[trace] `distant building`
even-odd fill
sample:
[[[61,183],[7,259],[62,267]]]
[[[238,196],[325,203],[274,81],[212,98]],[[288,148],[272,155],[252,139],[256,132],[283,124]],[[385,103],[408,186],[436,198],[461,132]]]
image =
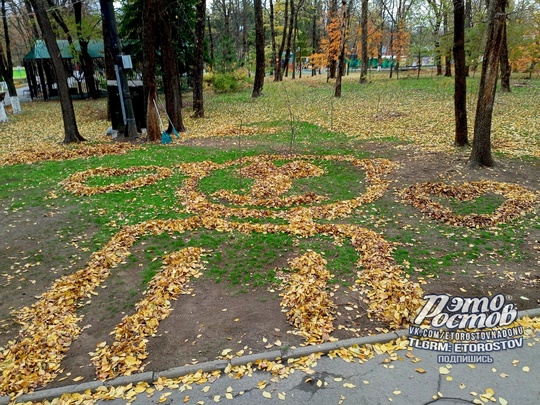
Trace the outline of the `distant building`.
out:
[[[29,52],[24,56],[23,61],[30,91],[30,95],[32,99],[39,98],[46,100],[49,98],[58,96],[58,91],[54,76],[53,69],[48,50],[43,40],[37,40]],[[80,53],[80,46],[78,41],[73,41],[73,48],[67,40],[57,40],[68,76],[68,85],[70,89],[70,94],[83,97],[88,93],[84,76],[81,66],[74,57],[73,50]],[[104,90],[106,87],[106,80],[104,74],[104,48],[103,41],[91,40],[88,45],[88,51],[93,60],[94,66],[94,76],[98,85],[102,83]]]

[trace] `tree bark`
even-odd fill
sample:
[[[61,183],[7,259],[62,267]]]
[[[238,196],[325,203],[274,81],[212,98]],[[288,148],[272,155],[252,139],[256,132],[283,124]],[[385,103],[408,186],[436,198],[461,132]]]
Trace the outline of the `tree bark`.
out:
[[[81,51],[81,62],[89,97],[96,99],[100,97],[99,91],[94,76],[94,70],[93,61],[88,52],[88,48],[89,40],[83,36],[82,27],[82,2],[78,0],[72,0],[72,4],[74,9],[76,29],[77,29],[77,36]]]
[[[272,56],[271,65],[273,70],[272,74],[275,75],[275,72],[277,60],[277,48],[276,41],[275,22],[275,18],[273,2],[274,1],[270,0],[269,3],[270,11],[269,15],[270,23],[270,30],[271,42]]]
[[[213,38],[212,29],[209,16],[207,16],[207,24],[210,43],[210,67],[212,71],[214,67],[214,42]]]
[[[77,126],[75,114],[67,82],[67,77],[61,55],[51,23],[48,18],[47,11],[47,4],[42,0],[30,0],[34,10],[37,20],[42,32],[51,60],[54,69],[63,118],[64,128],[64,143],[80,142],[85,140],[80,134]]]
[[[282,81],[282,57],[285,47],[286,35],[288,24],[289,0],[285,0],[284,24],[282,39],[276,60],[275,64],[274,75],[274,81]]]
[[[118,36],[115,14],[112,0],[99,0],[104,27],[106,26],[103,31],[108,34],[104,39],[106,51],[104,51],[112,56],[114,76],[117,79],[120,101],[124,104],[123,117],[125,112],[124,129],[124,138],[137,139],[137,129],[132,100],[126,75],[121,57],[122,53],[122,46]],[[111,97],[111,93],[109,93],[109,98]]]
[[[157,110],[157,95],[156,72],[156,35],[157,37],[156,27],[157,21],[155,12],[157,4],[157,0],[145,0],[143,10],[143,82],[147,103],[147,118],[146,120],[148,141],[153,142],[160,141],[162,131]]]
[[[482,167],[480,166],[492,167],[494,163],[491,152],[491,128],[493,109],[495,97],[501,47],[503,38],[504,24],[505,20],[504,5],[505,0],[491,0],[488,9],[488,17],[487,40],[482,65],[482,72],[480,82],[474,129],[474,134],[473,145],[469,161],[470,166],[475,167]]]
[[[367,83],[368,59],[368,0],[362,0],[361,5],[361,44],[362,48],[361,55],[361,64],[360,83],[363,84]]]
[[[337,63],[336,59],[334,59],[333,55],[330,55],[330,57],[328,61],[328,71],[329,69],[328,78],[332,79],[336,78],[336,73]],[[331,23],[337,18],[338,10],[338,5],[337,0],[330,0],[329,21]]]
[[[17,114],[22,112],[17,92],[13,78],[13,68],[11,48],[11,43],[8,26],[8,19],[5,4],[5,0],[2,0],[1,7],[2,18],[4,30],[4,39],[6,48],[4,52],[0,43],[0,72],[8,87],[8,95],[9,93],[13,114]]]
[[[256,67],[255,76],[252,94],[252,97],[259,97],[262,93],[265,75],[265,52],[264,54],[265,40],[264,25],[262,5],[262,0],[254,0],[255,14],[255,37],[256,59]]]
[[[204,37],[206,13],[206,0],[197,0],[196,7],[195,36],[194,64],[193,73],[193,118],[204,118],[204,95],[203,91],[204,59]]]
[[[174,46],[172,21],[175,21],[175,15],[170,11],[174,8],[166,7],[166,0],[157,0],[157,10],[167,10],[159,15],[162,17],[158,19],[159,35],[161,48],[164,92],[165,92],[166,109],[169,120],[167,132],[172,134],[172,125],[181,133],[186,131],[183,121],[182,112],[182,98],[180,82],[180,76],[178,58]]]
[[[509,56],[507,40],[507,27],[506,18],[505,18],[503,30],[503,37],[501,47],[500,59],[501,81],[501,92],[511,92],[510,82],[511,70],[511,66],[509,62]],[[507,0],[504,1],[503,8],[503,13],[506,13],[506,6]]]
[[[337,70],[334,97],[341,97],[342,89],[342,78],[344,74],[345,70],[345,51],[347,19],[347,0],[342,0],[340,22],[340,36],[339,53]]]
[[[455,120],[456,128],[454,145],[461,147],[468,144],[467,112],[466,95],[466,79],[465,42],[464,30],[465,28],[464,0],[453,0],[454,8],[454,41],[453,52],[455,68],[455,86],[454,98]]]
[[[451,69],[451,65],[452,53],[450,48],[446,48],[445,53],[445,72],[444,76],[446,77],[450,77],[452,76]],[[448,20],[447,13],[444,13],[443,22],[443,31],[444,35],[448,35]]]
[[[292,36],[294,28],[294,24],[295,6],[294,0],[289,0],[290,6],[289,17],[287,37],[286,43],[285,60],[285,71],[288,75],[288,70],[290,62],[291,50],[291,46]],[[283,77],[283,70],[280,75]]]

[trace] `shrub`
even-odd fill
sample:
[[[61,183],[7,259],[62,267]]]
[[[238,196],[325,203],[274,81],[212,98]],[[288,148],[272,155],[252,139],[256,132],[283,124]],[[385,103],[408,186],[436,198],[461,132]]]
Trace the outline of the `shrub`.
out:
[[[230,73],[215,73],[213,78],[213,82],[214,90],[219,93],[223,93],[236,91],[240,87],[240,83],[238,79],[234,75]]]

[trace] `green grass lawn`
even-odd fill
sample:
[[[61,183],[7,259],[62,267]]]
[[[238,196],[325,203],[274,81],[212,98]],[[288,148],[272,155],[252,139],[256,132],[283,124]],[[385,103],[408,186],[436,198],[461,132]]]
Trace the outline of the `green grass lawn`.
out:
[[[246,125],[257,124],[257,128],[272,127],[278,129],[270,134],[264,133],[241,137],[244,144],[239,147],[232,144],[240,137],[231,137],[231,147],[213,147],[148,145],[124,155],[0,167],[0,200],[6,212],[53,207],[78,213],[82,209],[89,222],[85,225],[94,229],[92,238],[86,242],[90,251],[96,251],[124,226],[138,224],[151,219],[183,218],[188,217],[174,192],[181,187],[186,177],[175,168],[173,176],[146,187],[131,190],[84,197],[75,196],[64,191],[60,183],[73,173],[102,166],[122,168],[150,165],[169,167],[182,163],[208,160],[222,162],[276,151],[323,155],[334,154],[368,158],[376,155],[363,149],[365,139],[356,132],[347,132],[346,119],[356,121],[354,128],[360,127],[366,116],[361,110],[357,116],[345,117],[341,115],[356,100],[366,100],[374,112],[393,109],[401,112],[403,118],[383,118],[382,126],[394,125],[393,132],[374,137],[393,146],[415,141],[395,133],[400,129],[415,125],[411,101],[425,100],[418,108],[428,110],[434,102],[451,104],[452,80],[445,78],[428,78],[387,81],[377,75],[369,86],[360,87],[354,80],[345,80],[343,100],[332,100],[335,116],[329,117],[329,104],[301,105],[301,100],[330,100],[330,86],[323,82],[287,83],[291,102],[298,120],[290,121],[288,114],[278,114],[279,108],[287,108],[287,101],[283,96],[283,85],[267,83],[263,99],[251,100],[248,89],[232,94],[209,95],[207,103],[209,117],[223,113],[222,109],[239,109],[255,105],[276,106],[276,115],[271,111],[264,117],[250,116]],[[524,237],[531,230],[540,228],[539,218],[531,214],[522,220],[499,226],[497,230],[458,229],[433,221],[420,220],[421,215],[412,207],[396,202],[391,187],[382,198],[355,211],[352,216],[338,221],[356,224],[379,232],[397,244],[392,256],[413,274],[415,269],[425,275],[434,274],[488,260],[515,263],[528,255],[519,249]],[[286,235],[236,234],[232,235],[209,231],[202,231],[172,239],[164,236],[149,237],[141,257],[145,264],[144,281],[148,281],[160,266],[155,258],[183,246],[199,246],[213,250],[208,259],[206,276],[241,289],[278,282],[275,276],[276,268],[287,266],[287,259],[310,249],[324,252],[335,281],[348,285],[354,281],[356,254],[348,242],[337,244],[322,237],[303,239]],[[365,174],[347,162],[321,161],[312,162],[326,172],[320,177],[295,180],[288,194],[317,193],[328,197],[326,203],[350,199],[365,192]],[[237,170],[240,165],[214,171],[200,182],[199,189],[208,195],[222,189],[246,194],[254,180],[239,176]],[[497,196],[485,195],[474,201],[445,201],[455,212],[461,214],[492,212],[504,201]],[[153,173],[139,172],[132,175],[115,178],[95,176],[86,183],[95,186],[122,182]],[[528,90],[519,87],[509,98],[523,101],[522,108],[538,108],[527,101],[539,87],[535,81]],[[316,109],[324,122],[308,121]],[[529,156],[527,164],[538,164],[538,159]],[[290,160],[275,161],[278,166]]]

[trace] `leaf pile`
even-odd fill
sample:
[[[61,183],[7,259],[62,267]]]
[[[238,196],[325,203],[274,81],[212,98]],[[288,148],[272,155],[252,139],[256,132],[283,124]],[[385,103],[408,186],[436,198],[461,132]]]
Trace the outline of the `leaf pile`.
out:
[[[153,184],[160,180],[170,177],[173,173],[171,169],[152,165],[150,166],[136,166],[124,169],[99,167],[75,173],[62,182],[62,184],[66,190],[80,196],[87,196],[104,193],[107,193],[138,188]],[[129,175],[141,171],[156,171],[155,175],[140,176],[132,180],[121,183],[105,185],[106,186],[89,186],[84,184],[85,181],[92,177],[96,176],[109,177],[125,175]]]
[[[303,160],[297,160],[286,164],[280,167],[276,167],[272,161],[262,159],[242,168],[237,171],[241,176],[256,180],[255,181],[248,195],[241,195],[225,190],[220,190],[212,194],[213,197],[221,198],[231,203],[242,206],[247,205],[262,205],[274,208],[300,204],[310,204],[322,201],[327,198],[323,196],[318,196],[313,193],[309,193],[298,196],[278,197],[289,191],[293,184],[293,179],[312,177],[317,177],[324,174],[324,170]]]
[[[146,348],[147,337],[152,336],[156,333],[160,322],[169,316],[172,311],[170,300],[176,300],[180,294],[186,294],[190,292],[187,285],[191,277],[199,278],[202,267],[200,260],[202,252],[201,248],[186,248],[179,251],[165,256],[163,269],[149,282],[145,298],[136,305],[136,314],[124,317],[121,323],[115,327],[114,332],[115,341],[109,346],[104,342],[100,343],[92,357],[92,361],[96,368],[97,379],[104,380],[114,378],[120,375],[128,375],[142,370],[142,362],[148,355]]]
[[[413,185],[399,192],[399,196],[403,198],[403,201],[410,204],[432,219],[438,220],[454,226],[464,226],[473,228],[492,227],[498,224],[508,222],[532,211],[537,200],[535,193],[519,185],[492,181],[479,181],[457,184],[446,184],[441,182],[433,183],[422,183]],[[482,214],[456,215],[448,208],[439,203],[432,200],[430,196],[435,195],[448,198],[455,198],[461,201],[471,201],[488,192],[504,196],[506,201],[490,215]]]
[[[308,344],[317,344],[329,339],[329,335],[334,329],[333,325],[335,306],[327,290],[327,281],[332,277],[326,266],[326,260],[319,254],[310,250],[307,253],[290,261],[290,266],[294,273],[288,277],[286,291],[281,294],[282,298],[281,305],[289,309],[286,314],[289,322],[297,328]]]
[[[22,147],[10,153],[0,155],[0,166],[32,163],[46,161],[60,161],[74,159],[108,155],[119,155],[127,153],[139,147],[126,142],[115,142],[113,143],[99,143],[70,145],[50,144],[39,144],[33,147]]]

